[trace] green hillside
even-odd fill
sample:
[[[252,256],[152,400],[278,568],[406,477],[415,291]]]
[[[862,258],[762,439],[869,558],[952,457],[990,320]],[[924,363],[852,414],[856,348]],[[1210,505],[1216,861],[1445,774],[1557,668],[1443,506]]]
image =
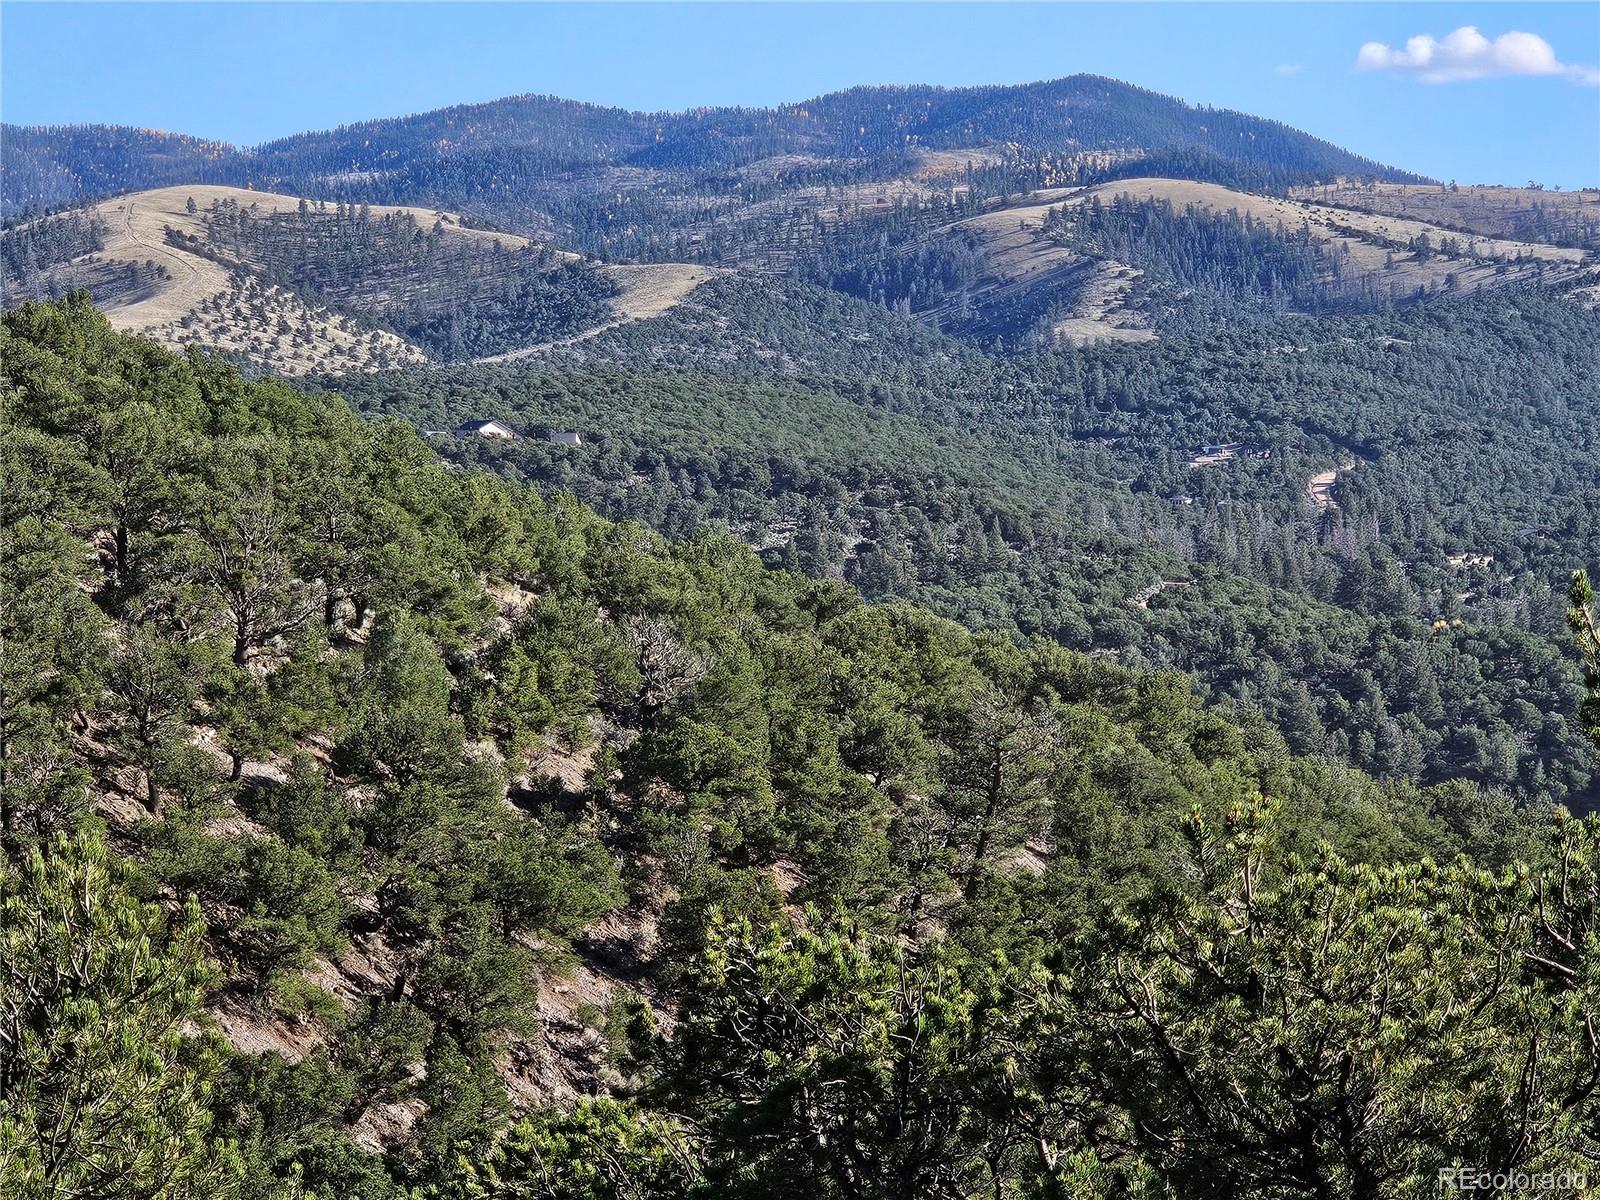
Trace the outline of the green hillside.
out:
[[[1577,1170],[1597,1152],[1596,825],[1511,806],[1500,791],[1376,782],[1327,758],[1297,756],[1263,722],[1211,713],[1176,676],[1129,671],[1050,643],[974,633],[910,604],[866,605],[849,585],[769,568],[738,542],[709,534],[672,542],[526,485],[443,465],[410,428],[113,333],[83,298],[15,310],[4,318],[3,731],[0,1191],[18,1196],[271,1197],[1377,1195],[1431,1188],[1443,1162]]]
[[[1137,666],[1186,671],[1209,699],[1264,715],[1302,752],[1330,752],[1382,777],[1437,782],[1460,777],[1584,809],[1597,800],[1597,758],[1572,721],[1581,685],[1559,613],[1571,571],[1600,562],[1600,474],[1593,440],[1600,423],[1600,338],[1591,314],[1569,300],[1526,289],[1355,317],[1283,318],[1141,346],[991,356],[878,309],[818,289],[729,278],[708,286],[664,317],[619,328],[537,363],[388,375],[338,382],[362,412],[402,416],[429,430],[494,416],[531,435],[517,442],[443,439],[447,456],[575,495],[609,517],[639,520],[676,539],[715,530],[759,547],[766,563],[851,583],[872,599],[909,599],[977,629],[1050,640]],[[1210,466],[1190,467],[1206,444],[1250,447]],[[1316,474],[1339,469],[1325,508],[1306,489]],[[550,430],[581,430],[582,448],[550,444]]]

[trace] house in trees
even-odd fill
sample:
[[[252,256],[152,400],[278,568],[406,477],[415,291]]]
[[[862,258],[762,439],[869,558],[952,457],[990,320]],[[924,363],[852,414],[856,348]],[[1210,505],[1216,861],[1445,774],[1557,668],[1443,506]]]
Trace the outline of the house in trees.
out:
[[[579,446],[583,444],[580,433],[573,431],[551,431],[548,440],[554,443],[567,446]]]
[[[1190,470],[1216,465],[1244,455],[1256,459],[1266,460],[1273,456],[1270,448],[1248,442],[1229,442],[1203,445],[1198,453],[1190,456],[1187,463]]]
[[[511,440],[518,438],[517,432],[509,426],[497,420],[488,419],[470,421],[458,426],[454,432],[459,437],[473,436]]]

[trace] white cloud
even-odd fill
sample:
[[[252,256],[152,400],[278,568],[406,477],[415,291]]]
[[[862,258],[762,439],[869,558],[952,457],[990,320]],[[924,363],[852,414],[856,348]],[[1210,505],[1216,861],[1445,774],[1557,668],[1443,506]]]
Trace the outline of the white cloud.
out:
[[[1289,77],[1297,75],[1301,73],[1303,69],[1303,64],[1297,63],[1284,63],[1277,65],[1274,69],[1274,73],[1280,76]]]
[[[1378,42],[1362,44],[1355,63],[1358,70],[1388,70],[1414,72],[1424,83],[1437,84],[1499,76],[1559,76],[1587,86],[1600,85],[1600,71],[1590,67],[1561,63],[1549,43],[1535,34],[1513,31],[1490,40],[1471,25],[1463,26],[1438,40],[1426,34],[1409,38],[1401,49]]]

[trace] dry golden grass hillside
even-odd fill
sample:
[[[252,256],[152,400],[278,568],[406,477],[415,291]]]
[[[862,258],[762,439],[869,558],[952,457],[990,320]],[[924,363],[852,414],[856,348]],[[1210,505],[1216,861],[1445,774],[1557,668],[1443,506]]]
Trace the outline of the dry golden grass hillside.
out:
[[[1344,181],[1293,190],[1297,199],[1430,222],[1441,226],[1487,236],[1600,248],[1600,189],[1562,191],[1536,187],[1512,187],[1485,185],[1366,183]]]
[[[424,350],[391,332],[370,326],[357,315],[311,301],[266,279],[247,256],[231,256],[211,243],[205,253],[173,243],[192,238],[205,242],[207,216],[229,203],[258,217],[297,211],[303,201],[295,196],[198,183],[139,192],[104,201],[92,210],[106,228],[102,249],[54,269],[57,281],[66,286],[87,286],[116,329],[145,335],[175,347],[194,345],[224,350],[248,362],[287,375],[379,370],[426,361]],[[713,273],[705,268],[679,264],[603,268],[622,288],[610,302],[614,316],[603,327],[656,315],[670,307]],[[474,228],[456,214],[413,207],[371,205],[372,217],[403,216],[450,239],[495,243],[514,251],[534,244],[520,235]],[[129,287],[125,266],[142,266],[139,287]],[[577,258],[562,251],[557,259]]]
[[[1057,336],[1078,343],[1100,340],[1143,340],[1153,337],[1144,315],[1126,304],[1138,272],[1123,263],[1095,260],[1040,234],[1052,208],[1128,196],[1138,200],[1164,200],[1180,211],[1192,205],[1218,213],[1233,211],[1294,233],[1305,228],[1319,244],[1348,253],[1347,261],[1398,300],[1415,295],[1419,290],[1467,292],[1537,279],[1553,284],[1569,280],[1594,263],[1583,250],[1518,239],[1467,234],[1434,223],[1380,213],[1360,212],[1301,200],[1255,195],[1215,184],[1163,178],[1133,178],[1082,188],[1048,188],[1020,198],[1015,204],[955,223],[946,232],[976,237],[984,252],[988,274],[969,300],[982,304],[1008,303],[1029,289],[1063,287],[1075,297],[1068,315],[1053,322]],[[1459,255],[1420,255],[1407,247],[1422,234],[1437,248],[1451,240],[1461,247]]]

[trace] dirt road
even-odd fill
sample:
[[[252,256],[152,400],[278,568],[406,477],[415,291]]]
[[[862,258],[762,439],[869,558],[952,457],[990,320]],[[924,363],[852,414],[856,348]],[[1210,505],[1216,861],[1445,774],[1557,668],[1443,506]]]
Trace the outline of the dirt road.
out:
[[[1339,474],[1353,469],[1354,463],[1348,462],[1336,468],[1331,468],[1315,474],[1308,480],[1307,491],[1319,511],[1333,511],[1339,507],[1332,497],[1332,488]]]

